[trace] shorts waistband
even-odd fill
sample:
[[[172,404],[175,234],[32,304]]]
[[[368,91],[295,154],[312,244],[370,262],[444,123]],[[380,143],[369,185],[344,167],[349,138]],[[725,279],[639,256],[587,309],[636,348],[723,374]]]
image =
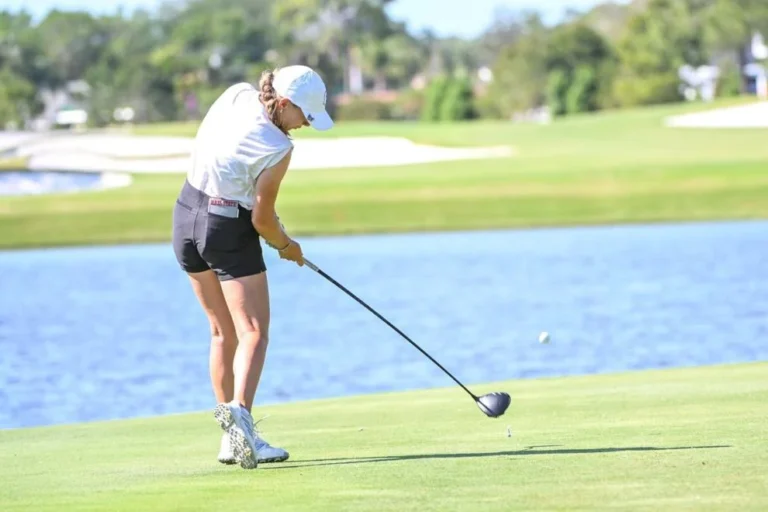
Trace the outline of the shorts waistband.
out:
[[[199,209],[206,209],[208,205],[208,201],[214,198],[191,185],[191,183],[186,178],[179,195],[178,200],[182,203],[192,208]],[[239,204],[237,205],[242,217],[244,215],[250,216],[251,210],[248,209]]]
[[[207,194],[197,189],[190,184],[186,178],[178,197],[179,201],[190,207],[198,208],[204,206],[208,200]]]

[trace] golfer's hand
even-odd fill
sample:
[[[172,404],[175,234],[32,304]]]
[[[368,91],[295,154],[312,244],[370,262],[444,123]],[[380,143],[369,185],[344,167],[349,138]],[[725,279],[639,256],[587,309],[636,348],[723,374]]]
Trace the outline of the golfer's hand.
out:
[[[279,255],[281,259],[292,261],[296,263],[300,266],[304,265],[303,253],[300,244],[293,240],[291,240],[288,246],[279,252]]]

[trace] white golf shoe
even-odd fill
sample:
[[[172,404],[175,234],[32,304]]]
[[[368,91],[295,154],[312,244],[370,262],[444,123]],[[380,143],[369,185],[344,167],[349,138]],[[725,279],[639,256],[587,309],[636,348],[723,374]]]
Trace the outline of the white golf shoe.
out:
[[[271,446],[267,441],[262,438],[260,433],[256,427],[263,418],[254,425],[251,418],[251,431],[255,442],[257,457],[257,463],[283,462],[289,458],[289,453],[285,450],[281,448]],[[218,455],[218,461],[224,464],[234,464],[238,462],[230,437],[229,432],[225,432],[222,436],[219,454]]]
[[[254,469],[258,466],[257,455],[257,445],[254,433],[253,420],[250,413],[236,401],[218,404],[214,411],[214,417],[228,436],[230,448],[235,461],[244,469]]]
[[[257,444],[258,462],[260,463],[283,462],[289,458],[289,453],[285,450],[281,448],[272,446],[257,433],[257,437],[256,440]]]
[[[223,464],[231,465],[236,463],[235,457],[231,445],[229,436],[226,432],[222,435],[220,449],[218,456],[218,461]]]

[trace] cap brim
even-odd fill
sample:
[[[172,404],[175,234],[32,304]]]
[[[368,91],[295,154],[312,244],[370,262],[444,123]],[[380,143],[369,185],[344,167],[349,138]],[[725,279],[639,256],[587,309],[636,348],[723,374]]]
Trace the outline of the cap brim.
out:
[[[309,121],[310,125],[315,129],[321,131],[325,131],[331,129],[334,125],[334,123],[327,111],[324,110],[320,112],[315,112],[305,113],[305,115]]]

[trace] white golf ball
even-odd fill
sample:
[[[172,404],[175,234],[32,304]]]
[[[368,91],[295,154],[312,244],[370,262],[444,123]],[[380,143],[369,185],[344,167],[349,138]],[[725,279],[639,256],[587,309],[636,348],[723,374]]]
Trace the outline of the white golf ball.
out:
[[[539,342],[543,344],[546,344],[550,342],[550,336],[548,332],[545,331],[540,333],[539,338]]]

